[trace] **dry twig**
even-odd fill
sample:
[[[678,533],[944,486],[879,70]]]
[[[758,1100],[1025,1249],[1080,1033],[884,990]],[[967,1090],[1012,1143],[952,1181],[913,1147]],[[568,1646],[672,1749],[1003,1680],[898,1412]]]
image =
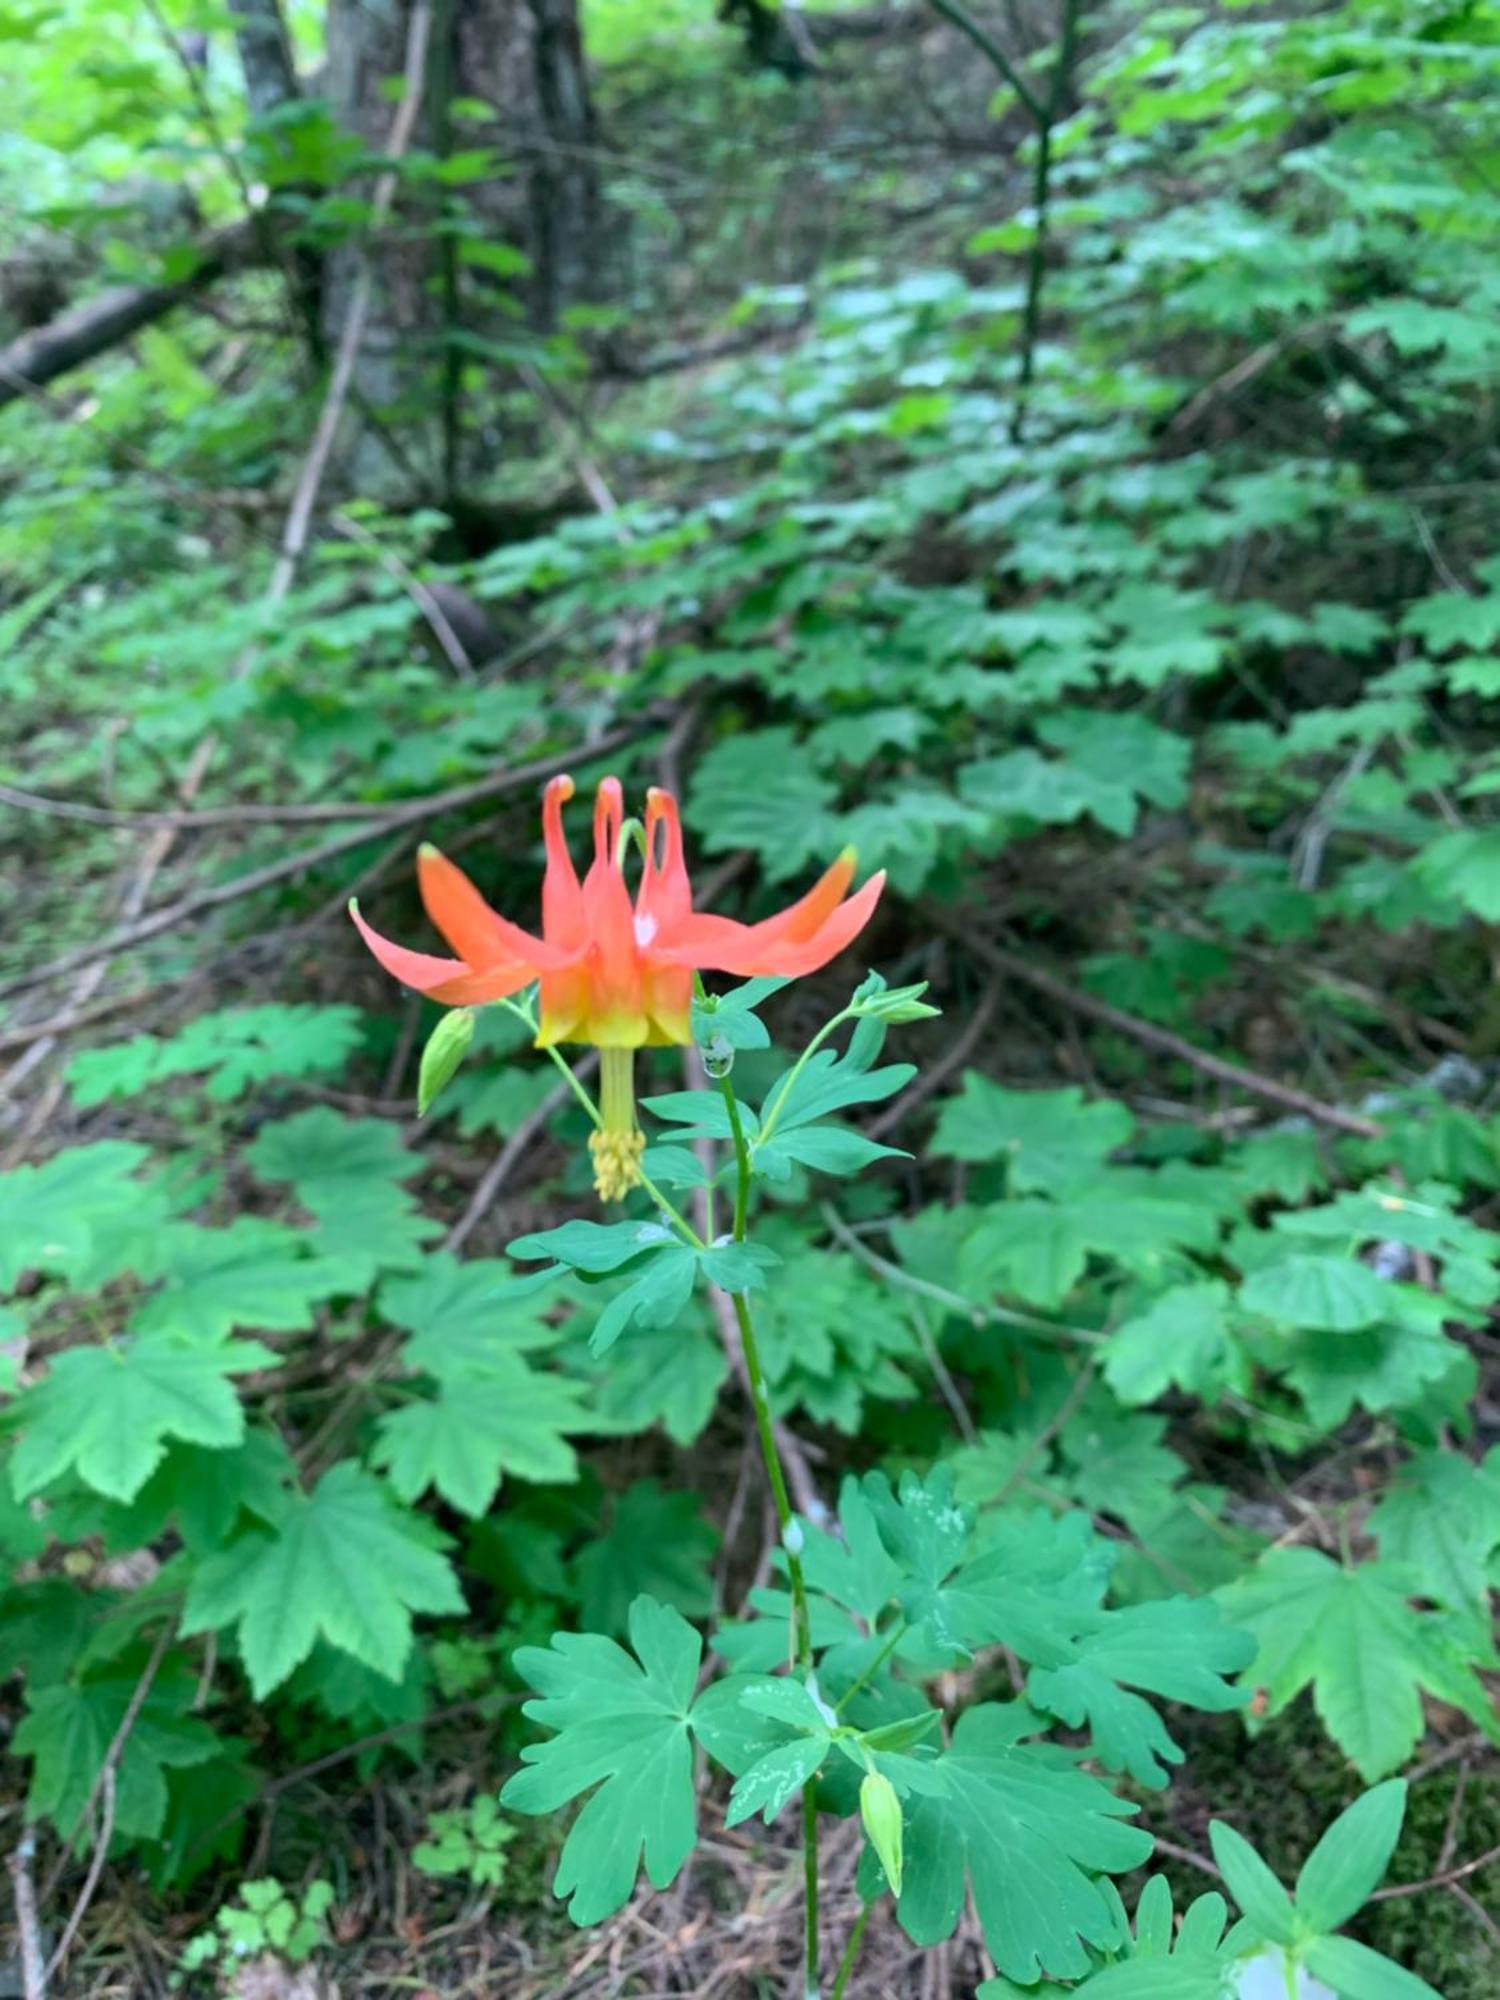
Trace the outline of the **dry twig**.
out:
[[[1226,1085],[1281,1105],[1327,1127],[1365,1138],[1380,1137],[1382,1129],[1374,1120],[1325,1102],[1296,1087],[1215,1056],[1170,1031],[1070,985],[1046,969],[974,932],[961,913],[923,902],[922,913],[935,926],[955,938],[982,963],[1001,976],[1019,981],[1067,1008],[1188,1065]]]

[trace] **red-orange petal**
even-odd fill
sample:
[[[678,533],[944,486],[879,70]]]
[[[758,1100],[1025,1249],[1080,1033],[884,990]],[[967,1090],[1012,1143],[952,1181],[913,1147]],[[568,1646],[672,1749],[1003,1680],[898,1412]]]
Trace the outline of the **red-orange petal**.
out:
[[[504,998],[528,985],[535,975],[530,967],[512,960],[483,971],[474,971],[462,961],[410,950],[383,937],[366,922],[353,901],[348,911],[366,944],[383,968],[404,985],[445,1005],[476,1005]]]
[[[575,789],[572,777],[562,774],[550,780],[544,792],[543,825],[546,866],[542,890],[542,925],[544,939],[550,944],[571,948],[582,942],[586,932],[581,887],[562,825],[562,806],[573,797]]]
[[[446,941],[469,967],[484,971],[512,961],[526,965],[530,977],[561,964],[566,954],[506,920],[492,909],[465,873],[433,847],[425,844],[418,852],[418,884],[427,913]]]
[[[764,976],[797,977],[816,971],[841,953],[868,923],[884,887],[884,871],[872,876],[858,891],[808,929],[807,908],[834,874],[830,869],[816,889],[788,911],[753,927],[712,915],[694,915],[675,928],[669,940],[653,946],[650,956],[665,964],[682,964],[744,977]]]
[[[654,787],[648,791],[645,825],[645,860],[636,905],[639,932],[647,941],[669,933],[691,913],[692,895],[685,857],[678,803],[670,792]]]

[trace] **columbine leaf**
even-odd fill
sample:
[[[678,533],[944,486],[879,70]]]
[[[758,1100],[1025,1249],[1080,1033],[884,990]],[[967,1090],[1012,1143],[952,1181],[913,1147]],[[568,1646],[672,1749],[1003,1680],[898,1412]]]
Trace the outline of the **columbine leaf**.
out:
[[[698,1635],[677,1612],[643,1595],[630,1608],[628,1623],[633,1656],[612,1640],[593,1634],[556,1633],[547,1648],[525,1647],[516,1654],[516,1669],[539,1694],[524,1707],[530,1719],[558,1733],[522,1751],[524,1769],[511,1778],[501,1794],[501,1805],[529,1814],[550,1812],[586,1791],[593,1793],[571,1825],[552,1887],[577,1925],[595,1922],[623,1906],[633,1890],[642,1857],[652,1886],[665,1889],[675,1878],[697,1838],[690,1731],[702,1646]]]
[[[389,1499],[378,1483],[351,1461],[334,1465],[309,1495],[297,1496],[273,1533],[249,1533],[198,1568],[189,1587],[182,1628],[188,1634],[238,1625],[241,1649],[255,1698],[261,1699],[309,1656],[319,1635],[388,1679],[398,1680],[410,1649],[412,1613],[459,1613],[464,1607],[452,1567],[432,1545],[431,1531]]]
[[[767,1825],[821,1768],[833,1744],[826,1733],[820,1736],[802,1736],[774,1747],[739,1776],[734,1785],[725,1817],[725,1827],[733,1827],[760,1811]]]
[[[136,1497],[163,1458],[169,1437],[211,1447],[236,1446],[244,1433],[243,1415],[231,1376],[274,1365],[278,1357],[258,1343],[218,1338],[192,1346],[163,1335],[143,1335],[123,1343],[67,1349],[54,1357],[46,1377],[22,1395],[15,1412],[22,1434],[11,1460],[11,1479],[18,1499],[34,1494],[72,1467],[93,1490],[126,1503]]]
[[[931,1762],[897,1756],[878,1760],[899,1791],[906,1791],[907,1831],[904,1884],[897,1911],[903,1927],[917,1944],[934,1944],[951,1935],[964,1905],[967,1875],[988,1947],[1005,1976],[1029,1984],[1045,1973],[1059,1978],[1081,1978],[1091,1965],[1084,1945],[1106,1950],[1120,1944],[1122,1928],[1116,1907],[1092,1878],[1140,1866],[1152,1849],[1148,1833],[1121,1823],[1135,1811],[1097,1780],[1076,1769],[1070,1754],[1050,1746],[1033,1747],[1021,1741],[1043,1725],[1025,1705],[984,1704],[967,1710],[957,1724],[950,1749]]]

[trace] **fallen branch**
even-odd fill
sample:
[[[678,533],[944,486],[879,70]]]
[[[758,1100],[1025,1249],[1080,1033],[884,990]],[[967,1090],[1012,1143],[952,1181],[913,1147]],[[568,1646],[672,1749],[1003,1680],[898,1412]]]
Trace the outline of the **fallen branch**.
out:
[[[11,1877],[17,1928],[23,2000],[46,2000],[47,1982],[31,1866],[35,1853],[34,1835],[28,1829],[6,1864]]]
[[[1403,1898],[1439,1888],[1449,1887],[1500,1861],[1500,1846],[1495,1846],[1469,1862],[1442,1871],[1422,1881],[1387,1886],[1374,1891],[1368,1900],[1374,1902]]]
[[[519,1122],[479,1181],[462,1215],[444,1240],[443,1249],[450,1254],[458,1253],[479,1222],[491,1207],[522,1157],[553,1115],[571,1100],[573,1092],[564,1079],[558,1083],[536,1107]],[[579,1081],[587,1081],[598,1068],[598,1053],[591,1051],[577,1063],[573,1072]]]
[[[862,1130],[867,1138],[879,1141],[896,1128],[924,1101],[943,1085],[952,1074],[964,1064],[982,1037],[995,1013],[999,997],[997,988],[992,984],[986,991],[966,1026],[937,1059],[921,1071],[917,1079]]]
[[[268,217],[258,214],[217,231],[198,246],[196,266],[188,276],[171,284],[119,286],[67,311],[44,326],[28,331],[0,350],[0,408],[97,357],[162,318],[219,278],[267,260]]]
[[[1277,1104],[1331,1128],[1364,1138],[1378,1138],[1383,1128],[1373,1120],[1321,1100],[1300,1089],[1208,1053],[1181,1036],[1074,987],[1024,957],[974,933],[957,912],[923,902],[923,915],[996,973],[1028,986],[1064,1007],[1188,1065],[1226,1085]]]
[[[305,849],[224,883],[194,893],[124,926],[98,943],[75,950],[15,978],[0,989],[1,1001],[78,970],[99,964],[194,917],[290,879],[369,842],[386,837],[393,829],[417,823],[440,811],[525,788],[585,759],[591,760],[645,732],[645,724],[624,727],[592,743],[458,787],[446,794],[404,802],[399,808],[368,808],[365,824],[312,848]]]

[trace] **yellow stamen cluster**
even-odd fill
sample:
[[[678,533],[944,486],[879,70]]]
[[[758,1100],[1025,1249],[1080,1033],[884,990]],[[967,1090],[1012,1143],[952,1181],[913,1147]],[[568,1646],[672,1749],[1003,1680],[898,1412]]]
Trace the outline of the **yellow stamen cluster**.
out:
[[[624,1132],[598,1129],[591,1135],[588,1143],[594,1167],[594,1186],[602,1202],[622,1200],[628,1192],[642,1182],[641,1161],[645,1146],[645,1135],[638,1129]]]
[[[646,1139],[636,1123],[634,1088],[634,1049],[605,1047],[600,1050],[600,1125],[590,1137],[589,1146],[594,1166],[596,1191],[603,1202],[620,1200],[642,1181],[641,1162]]]

